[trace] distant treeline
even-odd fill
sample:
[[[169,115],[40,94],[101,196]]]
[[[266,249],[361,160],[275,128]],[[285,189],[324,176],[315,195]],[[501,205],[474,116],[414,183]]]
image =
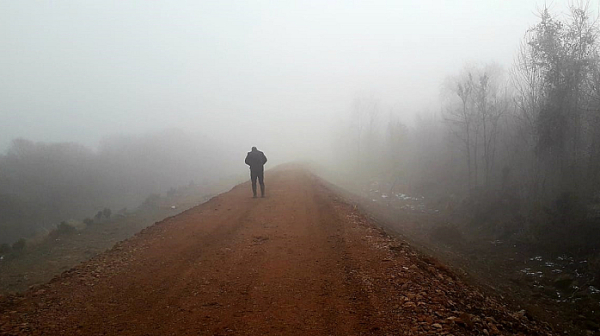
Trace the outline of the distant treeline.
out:
[[[576,247],[594,249],[600,246],[597,240],[600,224],[600,45],[598,21],[584,8],[573,7],[568,15],[557,17],[545,8],[540,14],[540,22],[526,31],[513,67],[507,71],[495,64],[483,65],[470,64],[447,78],[442,91],[444,101],[441,111],[419,118],[414,127],[408,127],[393,117],[376,97],[360,98],[353,105],[348,122],[339,129],[337,148],[339,166],[355,181],[383,181],[387,188],[427,196],[438,201],[437,207],[472,215],[471,227],[498,237],[515,237],[531,243],[556,243],[567,242]]]
[[[76,143],[37,143],[23,139],[14,140],[5,155],[0,155],[0,243],[12,243],[23,237],[29,237],[41,231],[54,229],[62,220],[81,219],[92,216],[100,210],[107,208],[116,209],[138,207],[148,195],[167,192],[170,188],[191,184],[207,184],[231,171],[225,154],[206,139],[195,138],[178,131],[167,131],[160,133],[136,137],[115,137],[105,140],[96,152]]]

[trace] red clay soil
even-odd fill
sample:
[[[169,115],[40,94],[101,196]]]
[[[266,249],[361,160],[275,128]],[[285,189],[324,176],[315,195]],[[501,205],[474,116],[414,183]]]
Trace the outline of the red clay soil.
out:
[[[327,188],[323,182],[307,171],[295,166],[285,166],[266,173],[267,197],[253,199],[248,182],[183,213],[160,222],[104,253],[64,273],[47,284],[29,290],[22,295],[0,298],[0,334],[5,335],[488,335],[551,335],[546,324],[532,321],[522,312],[509,311],[497,298],[487,296],[462,282],[448,270],[434,261],[419,255],[403,241],[389,236]]]

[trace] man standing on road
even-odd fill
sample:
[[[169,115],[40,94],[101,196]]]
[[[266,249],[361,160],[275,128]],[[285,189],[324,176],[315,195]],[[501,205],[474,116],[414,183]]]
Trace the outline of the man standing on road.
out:
[[[248,152],[245,161],[246,164],[250,166],[250,172],[252,185],[253,197],[256,199],[257,195],[256,185],[257,177],[259,182],[261,190],[261,197],[265,197],[264,174],[264,165],[267,161],[267,159],[263,152],[259,151],[256,147],[252,147],[251,152]]]

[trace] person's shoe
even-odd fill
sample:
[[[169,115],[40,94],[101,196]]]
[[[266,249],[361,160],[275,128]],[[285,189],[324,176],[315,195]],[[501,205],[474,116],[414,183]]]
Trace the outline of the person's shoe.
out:
[[[261,198],[264,198],[265,197],[264,193],[262,196],[261,194]]]
[[[257,198],[257,197],[256,193],[254,196],[253,194],[253,198]]]

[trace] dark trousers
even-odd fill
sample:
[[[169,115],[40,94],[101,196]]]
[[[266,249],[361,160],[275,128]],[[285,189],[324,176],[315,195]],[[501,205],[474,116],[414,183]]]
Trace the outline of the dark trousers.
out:
[[[258,178],[261,190],[261,196],[264,196],[265,192],[264,179],[264,171],[262,170],[256,170],[258,171],[251,170],[251,178],[253,195],[255,196],[257,195],[256,184]]]

